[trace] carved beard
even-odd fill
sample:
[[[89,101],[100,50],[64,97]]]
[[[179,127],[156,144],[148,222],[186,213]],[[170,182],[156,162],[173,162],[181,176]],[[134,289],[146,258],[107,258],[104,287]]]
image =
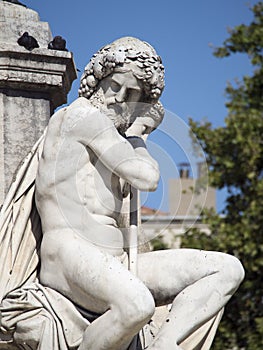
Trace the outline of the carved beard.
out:
[[[115,127],[118,131],[122,136],[129,127],[131,117],[131,113],[127,104],[123,103],[118,104],[115,100],[110,100],[106,101],[105,98],[104,94],[102,89],[100,87],[100,89],[93,93],[89,100],[94,107],[99,108],[101,112],[107,116],[113,122]]]
[[[111,119],[114,124],[114,125],[119,132],[120,134],[124,134],[127,129],[128,129],[130,122],[130,115],[128,111],[129,110],[124,110],[116,104],[114,105],[107,105],[107,104],[101,106],[101,112],[105,114],[109,119]]]

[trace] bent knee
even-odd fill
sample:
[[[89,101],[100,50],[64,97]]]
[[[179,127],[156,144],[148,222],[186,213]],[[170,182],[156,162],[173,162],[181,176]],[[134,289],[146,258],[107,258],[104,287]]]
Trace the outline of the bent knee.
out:
[[[223,277],[225,281],[229,287],[230,291],[230,293],[235,292],[243,280],[245,275],[244,269],[240,261],[235,257],[231,255],[226,254],[225,257],[224,269],[223,273]]]
[[[120,322],[125,322],[126,327],[131,328],[137,327],[138,325],[139,329],[149,321],[155,311],[155,303],[152,295],[148,289],[146,287],[140,288],[136,291],[134,291],[125,297],[125,302],[121,305],[116,305],[112,307],[112,311],[115,308],[117,317]]]

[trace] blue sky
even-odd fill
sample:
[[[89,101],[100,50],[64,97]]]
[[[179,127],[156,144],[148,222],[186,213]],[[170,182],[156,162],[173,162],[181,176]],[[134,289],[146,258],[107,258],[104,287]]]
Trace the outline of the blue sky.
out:
[[[184,129],[186,131],[189,116],[196,120],[200,120],[205,117],[216,126],[223,125],[226,114],[224,90],[228,81],[232,82],[236,79],[252,72],[247,56],[237,55],[231,58],[220,59],[213,57],[211,45],[220,46],[228,36],[227,29],[243,23],[248,24],[252,18],[252,13],[248,8],[258,1],[238,0],[167,0],[159,1],[151,0],[140,1],[136,0],[128,1],[115,0],[109,1],[90,1],[86,0],[70,1],[59,1],[21,0],[24,4],[38,12],[41,20],[49,22],[53,36],[61,34],[67,41],[67,48],[73,53],[76,66],[82,72],[92,55],[101,47],[122,36],[134,36],[146,41],[153,45],[158,53],[162,57],[166,75],[166,86],[161,99],[164,106],[169,112],[169,122],[173,123],[173,115],[180,119],[182,124],[186,123]],[[187,160],[188,151],[185,145],[171,143],[164,133],[154,132],[151,138],[151,142],[160,146],[170,160],[160,170],[167,174],[163,177],[160,186],[166,187],[167,178],[178,176],[177,163]],[[146,205],[167,210],[167,188],[162,188],[148,198]],[[69,103],[76,98],[79,83],[79,79],[74,82],[68,99]],[[219,211],[223,206],[224,194],[220,193],[217,202]],[[171,132],[176,139],[177,129]]]

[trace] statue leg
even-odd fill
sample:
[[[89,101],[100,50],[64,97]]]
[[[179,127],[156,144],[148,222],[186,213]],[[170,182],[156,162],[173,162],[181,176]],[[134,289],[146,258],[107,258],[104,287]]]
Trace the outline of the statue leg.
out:
[[[141,254],[138,257],[138,276],[150,290],[155,300],[157,305],[162,305],[172,303],[172,307],[170,312],[153,343],[149,346],[149,350],[167,350],[180,349],[179,344],[188,337],[191,333],[213,317],[221,310],[235,292],[244,277],[244,272],[242,266],[238,260],[232,256],[223,253],[202,251],[190,249],[177,249],[173,250],[159,251]]]
[[[127,348],[132,339],[149,320],[154,312],[155,308],[154,299],[146,286],[126,269],[118,259],[100,249],[86,240],[81,238],[75,234],[68,231],[44,237],[41,250],[41,283],[55,289],[83,308],[103,315],[89,325],[84,334],[79,350],[105,350],[110,349],[123,350]]]

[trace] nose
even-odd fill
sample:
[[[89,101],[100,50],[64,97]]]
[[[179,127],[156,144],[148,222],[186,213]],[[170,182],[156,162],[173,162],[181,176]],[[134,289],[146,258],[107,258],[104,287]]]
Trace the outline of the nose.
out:
[[[125,87],[122,87],[119,91],[118,93],[117,91],[115,98],[116,102],[121,103],[125,101],[126,95],[126,91]]]

